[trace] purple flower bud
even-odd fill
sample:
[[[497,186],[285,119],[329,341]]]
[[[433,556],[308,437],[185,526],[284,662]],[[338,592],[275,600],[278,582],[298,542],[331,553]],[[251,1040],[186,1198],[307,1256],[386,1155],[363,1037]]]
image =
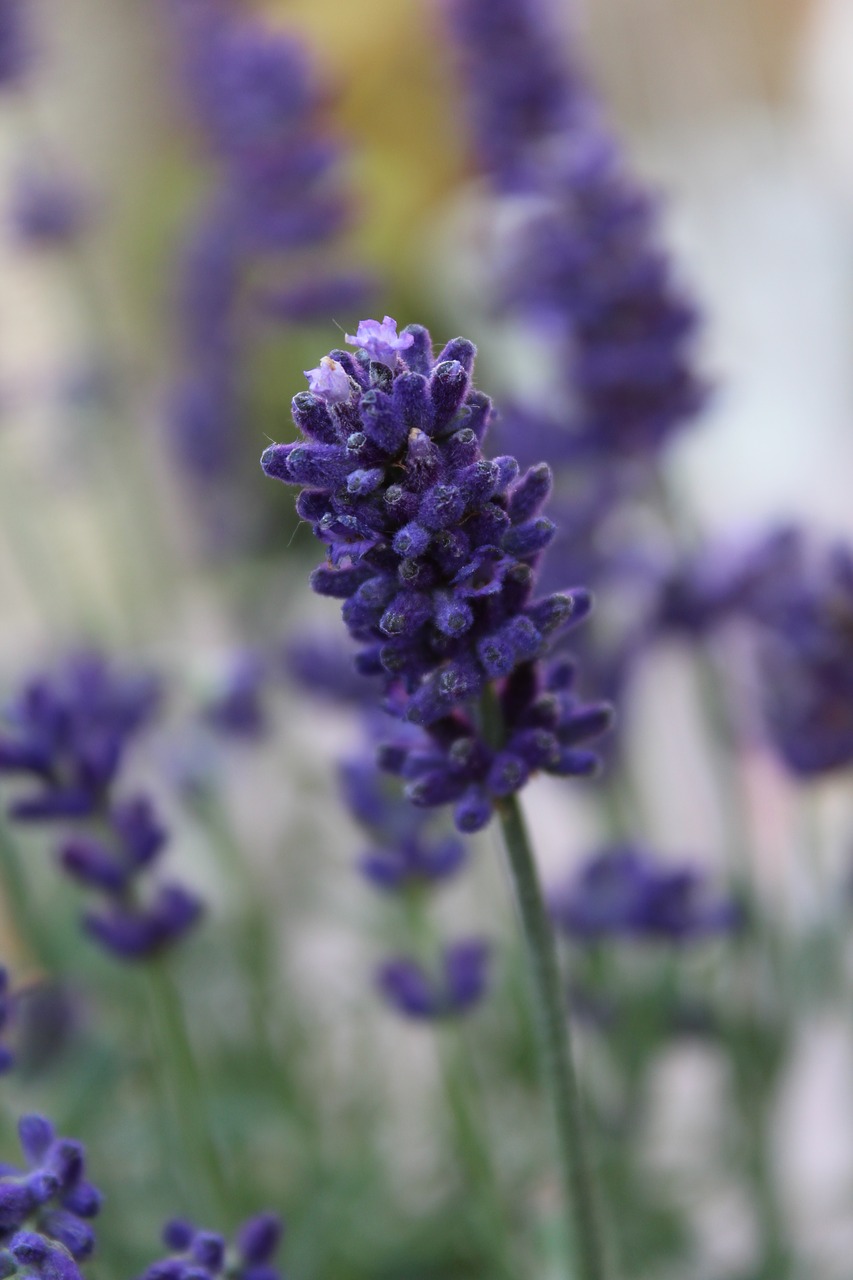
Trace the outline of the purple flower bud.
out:
[[[283,1225],[277,1214],[267,1212],[245,1221],[238,1231],[236,1239],[237,1248],[244,1263],[253,1267],[268,1262],[278,1247],[282,1237]]]
[[[352,394],[350,380],[343,366],[329,357],[324,357],[316,368],[305,372],[305,376],[309,379],[309,390],[314,395],[320,397],[329,404],[340,404],[349,400]]]

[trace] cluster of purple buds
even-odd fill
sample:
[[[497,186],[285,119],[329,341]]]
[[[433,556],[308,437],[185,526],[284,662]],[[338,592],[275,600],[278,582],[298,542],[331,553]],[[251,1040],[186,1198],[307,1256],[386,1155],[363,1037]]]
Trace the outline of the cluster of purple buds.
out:
[[[705,875],[693,865],[664,865],[645,850],[630,846],[617,846],[598,852],[585,861],[567,885],[550,897],[551,915],[558,927],[572,939],[587,942],[616,937],[684,943],[734,931],[744,924],[743,910],[735,901],[710,895]]]
[[[398,335],[393,319],[363,322],[350,342],[359,348],[354,356],[336,349],[309,373],[309,391],[293,398],[294,421],[306,439],[267,448],[261,463],[268,476],[303,487],[296,509],[328,548],[328,563],[313,571],[312,587],[320,594],[344,599],[343,616],[351,636],[361,646],[355,663],[364,674],[382,676],[391,710],[426,729],[425,748],[407,746],[386,756],[385,767],[417,781],[411,797],[423,805],[457,803],[457,826],[469,832],[486,824],[495,802],[517,791],[537,768],[563,775],[590,772],[592,757],[577,744],[601,732],[609,718],[606,708],[578,708],[563,689],[541,689],[539,663],[554,635],[587,614],[590,596],[581,589],[534,599],[535,566],[554,535],[554,524],[540,513],[552,483],[547,465],[533,466],[522,478],[513,457],[484,458],[480,444],[492,413],[489,399],[470,385],[476,348],[464,338],[453,339],[435,359],[428,331],[414,324]],[[498,684],[506,720],[491,744],[463,709]]]
[[[18,173],[12,195],[10,218],[13,232],[18,242],[33,250],[39,250],[63,247],[73,242],[85,229],[90,218],[91,210],[80,189],[66,175],[29,168]]]
[[[775,572],[756,597],[758,659],[756,666],[768,732],[774,747],[791,774],[807,781],[853,764],[853,554],[847,545],[831,545],[822,555],[812,556],[802,539],[792,539],[786,573]]]
[[[223,1236],[210,1231],[200,1230],[184,1220],[173,1220],[165,1225],[162,1241],[171,1252],[170,1256],[147,1267],[139,1280],[262,1280],[281,1280],[281,1273],[273,1262],[282,1234],[282,1222],[276,1214],[267,1212],[248,1219],[238,1228],[233,1244],[229,1246]]]
[[[341,761],[340,778],[345,805],[354,819],[369,835],[371,844],[359,859],[359,869],[371,885],[383,893],[411,899],[434,890],[457,875],[467,864],[468,849],[462,839],[436,830],[432,816],[408,804],[398,783],[380,770],[371,757],[375,752],[364,752]],[[470,939],[441,945],[438,975],[413,956],[395,955],[380,965],[376,975],[377,991],[392,1008],[405,1016],[421,1019],[448,1017],[468,1011],[484,996],[487,988],[489,949],[484,941]]]
[[[341,180],[341,148],[329,134],[325,117],[325,95],[302,42],[222,5],[172,0],[189,102],[213,166],[212,184],[193,220],[179,266],[179,311],[184,370],[173,398],[172,413],[176,447],[196,479],[232,473],[238,457],[247,329],[263,315],[278,322],[305,323],[360,304],[368,289],[366,278],[327,266],[330,245],[351,219]],[[319,249],[325,251],[323,264],[314,260]]]
[[[113,670],[103,657],[93,652],[77,655],[51,672],[32,678],[6,712],[6,726],[0,734],[0,773],[29,778],[34,788],[12,800],[7,811],[14,822],[62,824],[65,829],[58,843],[59,862],[70,878],[106,899],[104,909],[88,911],[83,918],[85,930],[109,952],[126,959],[146,958],[181,936],[200,916],[199,899],[177,884],[159,884],[145,892],[144,880],[165,847],[167,836],[147,797],[119,798],[114,794],[128,745],[153,716],[160,698],[159,683],[147,676],[126,676]]]
[[[41,1115],[22,1116],[18,1127],[20,1142],[27,1164],[24,1170],[8,1164],[0,1164],[0,1275],[34,1276],[38,1280],[79,1280],[80,1274],[77,1264],[91,1255],[96,1240],[88,1221],[100,1211],[101,1193],[85,1178],[85,1153],[82,1144],[74,1140],[58,1137],[51,1123]]]

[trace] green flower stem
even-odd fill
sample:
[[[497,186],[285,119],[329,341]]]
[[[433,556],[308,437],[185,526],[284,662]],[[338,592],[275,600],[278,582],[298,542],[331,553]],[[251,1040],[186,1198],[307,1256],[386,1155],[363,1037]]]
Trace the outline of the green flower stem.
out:
[[[157,958],[146,965],[150,1013],[157,1052],[157,1075],[168,1095],[177,1129],[180,1135],[189,1185],[198,1188],[196,1210],[206,1220],[225,1229],[230,1222],[232,1201],[219,1151],[210,1125],[202,1077],[188,1032],[179,994],[168,966],[168,958]]]
[[[276,982],[274,971],[275,938],[263,891],[241,845],[241,841],[225,802],[211,787],[193,800],[189,806],[229,882],[229,899],[237,904],[236,934],[238,948],[237,953],[246,978],[248,1007],[255,1045],[269,1080],[280,1078],[281,1069],[270,1034],[270,1015],[274,1010],[280,1015],[286,1013],[289,1030],[296,1019],[292,1006],[283,1011],[282,1004],[289,994],[289,988]]]
[[[443,1091],[455,1148],[463,1175],[466,1180],[465,1199],[474,1206],[477,1227],[489,1251],[491,1270],[496,1280],[513,1280],[517,1273],[512,1266],[507,1218],[489,1145],[484,1134],[485,1123],[482,1107],[477,1105],[477,1086],[463,1040],[464,1030],[455,1022],[448,1027],[438,1027],[436,1038]]]
[[[535,1019],[538,1031],[542,1073],[552,1106],[565,1203],[566,1229],[578,1265],[566,1271],[580,1280],[604,1280],[606,1272],[601,1234],[586,1145],[586,1136],[579,1090],[571,1054],[569,1018],[559,972],[553,932],[546,913],[528,835],[517,799],[513,796],[501,803],[499,813],[506,853],[526,947]]]

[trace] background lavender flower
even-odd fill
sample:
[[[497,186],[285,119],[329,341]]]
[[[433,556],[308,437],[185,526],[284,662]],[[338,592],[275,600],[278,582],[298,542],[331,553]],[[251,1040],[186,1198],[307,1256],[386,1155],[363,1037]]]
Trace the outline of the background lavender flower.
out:
[[[569,124],[575,107],[572,90],[576,88],[563,65],[561,34],[552,23],[555,7],[544,0],[453,0],[447,7],[466,94],[473,146],[480,167],[500,190],[523,189],[531,179],[530,169],[537,143]]]
[[[369,282],[350,267],[336,271],[328,252],[351,218],[341,174],[341,147],[331,136],[325,118],[325,94],[302,41],[222,6],[172,3],[171,10],[181,50],[186,97],[212,166],[211,183],[196,212],[180,259],[178,301],[182,370],[177,379],[170,412],[174,447],[188,474],[202,490],[215,478],[220,494],[242,474],[240,438],[248,399],[247,346],[260,318],[290,325],[309,322],[348,308],[365,296]],[[226,542],[239,510],[219,516]],[[216,502],[206,515],[217,520]]]
[[[520,480],[514,458],[485,459],[479,446],[492,412],[488,399],[470,386],[475,350],[465,339],[454,339],[434,359],[428,332],[411,325],[397,339],[393,322],[386,316],[381,335],[376,322],[362,322],[354,340],[364,344],[354,357],[336,350],[308,374],[310,391],[294,397],[293,414],[306,442],[270,446],[261,462],[268,476],[304,487],[296,507],[329,549],[329,562],[311,575],[315,592],[344,600],[343,615],[351,636],[360,643],[359,670],[383,678],[390,709],[429,730],[429,747],[410,751],[405,743],[385,757],[386,768],[419,780],[409,796],[426,805],[457,802],[456,818],[461,830],[476,830],[488,821],[494,801],[519,789],[535,769],[566,774],[589,772],[592,756],[575,748],[607,726],[606,708],[581,708],[565,694],[568,680],[546,701],[536,663],[546,652],[550,637],[586,615],[590,599],[581,589],[534,600],[535,568],[555,529],[540,512],[550,490],[550,472],[544,464],[530,469]],[[464,709],[494,682],[503,686],[504,735],[489,744]]]
[[[853,762],[853,554],[847,545],[836,544],[812,554],[802,538],[788,542],[787,572],[772,572],[754,595],[758,622],[756,674],[770,742],[789,771],[797,778],[809,780],[848,766]]]
[[[219,734],[227,737],[258,741],[265,736],[269,728],[268,698],[270,691],[270,663],[260,651],[244,649],[231,655],[225,668],[217,677],[216,686],[204,701],[202,715],[205,722]]]
[[[586,79],[562,52],[567,42],[551,8],[538,0],[493,4],[484,0],[451,0],[451,22],[468,99],[475,147],[498,190],[507,185],[507,177],[530,198],[530,214],[502,244],[502,259],[491,266],[500,281],[495,302],[499,312],[529,321],[553,349],[552,367],[565,372],[549,402],[554,449],[546,453],[553,465],[562,457],[616,460],[655,454],[678,428],[695,416],[705,401],[705,388],[692,369],[692,344],[697,325],[696,312],[675,287],[668,258],[659,245],[656,204],[631,177],[619,146]]]
[[[558,927],[575,940],[588,941],[619,937],[684,943],[735,930],[743,924],[743,912],[734,901],[710,895],[704,874],[695,866],[662,864],[643,849],[633,846],[615,846],[595,853],[584,862],[564,887],[550,896],[551,914]]]
[[[78,883],[106,898],[105,909],[86,912],[83,918],[86,931],[110,952],[123,958],[145,958],[182,935],[199,916],[199,900],[177,884],[148,885],[148,895],[140,895],[147,874],[162,852],[168,837],[147,797],[117,797],[115,791],[129,744],[152,717],[160,696],[159,684],[148,675],[125,675],[114,670],[101,655],[90,652],[78,655],[29,681],[7,710],[5,730],[0,734],[0,773],[31,779],[33,788],[9,802],[8,813],[14,822],[61,824],[67,831],[59,838],[57,851],[61,867]]]

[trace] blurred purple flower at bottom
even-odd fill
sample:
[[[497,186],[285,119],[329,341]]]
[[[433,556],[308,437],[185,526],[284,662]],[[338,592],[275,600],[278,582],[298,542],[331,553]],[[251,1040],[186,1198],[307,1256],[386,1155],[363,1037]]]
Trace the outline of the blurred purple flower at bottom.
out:
[[[283,1225],[277,1214],[266,1212],[248,1219],[237,1229],[233,1247],[229,1247],[224,1237],[217,1233],[198,1229],[192,1224],[179,1218],[167,1222],[162,1233],[163,1242],[171,1251],[171,1256],[148,1266],[139,1280],[215,1280],[222,1275],[231,1280],[281,1280],[280,1272],[271,1262],[281,1240]]]
[[[447,946],[443,952],[441,974],[435,976],[428,974],[418,961],[408,956],[395,956],[381,966],[376,975],[377,988],[387,1004],[398,1013],[415,1020],[428,1020],[452,1017],[468,1011],[483,998],[487,987],[489,952],[488,944],[480,940],[468,940]]]

